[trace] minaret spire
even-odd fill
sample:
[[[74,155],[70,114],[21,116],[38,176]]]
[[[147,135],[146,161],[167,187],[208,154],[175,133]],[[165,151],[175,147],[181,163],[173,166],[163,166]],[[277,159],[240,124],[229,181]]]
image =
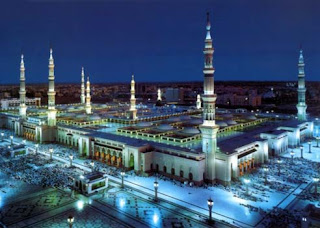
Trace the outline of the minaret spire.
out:
[[[55,108],[55,94],[56,96],[54,80],[55,79],[54,72],[54,66],[53,52],[51,47],[50,49],[50,53],[48,69],[49,67],[49,73],[48,80],[49,78],[48,95],[48,125],[51,126],[55,126],[56,124],[56,114],[57,110]]]
[[[215,109],[216,95],[214,92],[214,73],[215,69],[213,67],[213,57],[214,49],[212,45],[212,41],[210,32],[211,26],[209,17],[209,13],[207,13],[206,34],[205,43],[205,47],[203,52],[204,56],[204,67],[203,71],[204,75],[204,92],[202,96],[203,104],[203,123],[200,127],[202,134],[202,151],[207,154],[206,159],[205,177],[205,181],[214,182],[215,178],[215,156],[217,145],[216,134],[217,136],[218,127],[215,123]]]
[[[199,93],[197,96],[196,105],[196,107],[197,109],[201,109],[201,97]]]
[[[158,87],[157,94],[157,101],[162,101],[161,89],[159,88]]]
[[[22,53],[21,57],[20,68],[20,89],[19,93],[20,97],[20,102],[19,113],[22,118],[25,118],[26,116],[26,112],[27,108],[26,103],[26,97],[25,80],[25,71],[24,60],[24,56]]]
[[[86,90],[86,104],[85,109],[86,107],[86,113],[88,114],[92,114],[91,101],[90,89],[90,85],[89,76],[87,78],[86,87],[87,85]]]
[[[302,49],[300,49],[299,59],[298,66],[298,90],[297,88],[298,94],[298,102],[296,106],[297,108],[298,113],[297,114],[298,120],[303,121],[304,121],[307,119],[306,110],[307,108],[305,96],[306,96],[305,78],[304,65],[305,67],[303,53]]]
[[[136,104],[135,91],[135,87],[134,74],[132,74],[131,87],[130,94],[131,92],[130,105],[130,115],[131,119],[135,120],[137,118],[136,113],[137,115]]]
[[[82,67],[81,74],[81,97],[80,95],[81,100],[81,104],[85,104],[85,83],[84,76],[85,78],[84,71],[84,67]]]

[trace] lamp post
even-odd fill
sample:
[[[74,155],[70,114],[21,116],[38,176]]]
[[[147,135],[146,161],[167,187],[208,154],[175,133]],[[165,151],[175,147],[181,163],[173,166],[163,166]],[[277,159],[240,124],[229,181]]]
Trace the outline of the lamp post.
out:
[[[318,177],[314,177],[313,179],[315,188],[315,193],[317,196],[317,185],[319,181],[319,178]]]
[[[71,154],[69,155],[70,161],[70,167],[72,167],[73,155]]]
[[[281,171],[280,167],[281,169],[281,164],[282,162],[280,158],[279,157],[277,161],[278,165],[278,176],[280,176],[280,169]]]
[[[125,172],[123,171],[121,171],[120,175],[121,173],[121,188],[124,188],[124,180]]]
[[[38,150],[39,144],[35,144],[35,154],[37,155],[38,154]]]
[[[13,135],[11,135],[10,137],[11,143],[11,147],[13,144]]]
[[[74,220],[74,217],[71,215],[70,214],[67,220],[70,228],[72,228]]]
[[[49,151],[50,155],[50,159],[52,162],[53,149],[54,148],[50,148]]]
[[[212,210],[214,203],[214,202],[211,198],[211,196],[207,201],[208,206],[209,210],[209,222],[213,221],[212,220]]]
[[[154,182],[155,196],[155,202],[158,202],[158,198],[157,193],[159,184],[157,180]]]
[[[245,177],[244,182],[246,185],[246,195],[249,195],[248,184],[249,186],[250,181],[251,180],[246,178]]]
[[[4,137],[4,133],[2,132],[1,132],[1,141],[3,142]]]
[[[94,170],[94,162],[92,160],[90,164],[92,168],[92,173]]]
[[[301,154],[301,158],[303,158],[303,146],[300,146]]]
[[[309,153],[311,153],[311,146],[312,142],[310,141],[308,142],[309,148]]]
[[[294,151],[292,151],[290,152],[291,158],[291,162],[293,165],[293,159],[295,154]]]
[[[264,178],[265,180],[264,181],[266,185],[268,183],[267,178],[267,173],[269,170],[269,169],[266,165],[264,168],[264,174],[265,172]]]

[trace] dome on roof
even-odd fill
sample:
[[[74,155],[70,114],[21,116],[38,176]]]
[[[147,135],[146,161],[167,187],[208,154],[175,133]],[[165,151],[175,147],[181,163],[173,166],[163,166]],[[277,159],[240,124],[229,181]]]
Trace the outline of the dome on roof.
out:
[[[178,117],[171,117],[167,120],[170,122],[176,122],[182,120]]]
[[[216,124],[220,126],[221,127],[227,127],[228,125],[226,122],[222,121],[216,121]]]
[[[233,120],[229,120],[227,121],[226,121],[228,125],[236,125],[237,123],[237,122]]]
[[[224,117],[222,118],[233,118],[233,115],[230,113],[225,114],[221,115]]]
[[[148,127],[153,125],[153,123],[151,122],[141,122],[136,125],[139,127]]]
[[[248,120],[256,120],[257,119],[254,115],[250,115],[245,118]]]
[[[158,126],[157,129],[160,130],[172,130],[173,128],[171,125],[167,124],[162,124]]]
[[[202,124],[203,122],[203,120],[199,118],[195,118],[191,120],[190,123],[193,124]]]
[[[70,106],[66,109],[71,110],[75,110],[75,107],[74,106]]]
[[[101,104],[100,107],[102,108],[106,108],[108,106],[105,104]]]
[[[95,115],[93,115],[88,118],[91,120],[100,120],[101,118],[102,117]]]
[[[190,120],[191,118],[191,117],[187,115],[185,116],[181,116],[180,119],[183,120]]]
[[[78,118],[84,118],[88,115],[84,114],[79,114],[75,116]]]
[[[192,134],[200,134],[200,131],[196,128],[191,127],[187,127],[182,130],[183,133]]]

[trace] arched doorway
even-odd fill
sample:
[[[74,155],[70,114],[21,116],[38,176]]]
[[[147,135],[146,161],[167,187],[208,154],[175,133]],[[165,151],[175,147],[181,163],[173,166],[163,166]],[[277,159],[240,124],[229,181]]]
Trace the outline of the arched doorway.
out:
[[[183,170],[180,170],[180,177],[183,178],[184,176],[184,174]]]
[[[129,165],[130,168],[134,168],[134,158],[133,154],[130,154]]]
[[[165,165],[163,168],[163,172],[166,173],[167,173],[167,167]]]
[[[189,176],[189,180],[192,181],[193,179],[193,175],[190,171]]]
[[[153,164],[151,162],[150,167],[151,172],[153,169]]]
[[[159,166],[160,165],[156,164],[156,172],[159,172]]]
[[[173,167],[171,170],[171,174],[174,175],[175,175],[175,169]]]

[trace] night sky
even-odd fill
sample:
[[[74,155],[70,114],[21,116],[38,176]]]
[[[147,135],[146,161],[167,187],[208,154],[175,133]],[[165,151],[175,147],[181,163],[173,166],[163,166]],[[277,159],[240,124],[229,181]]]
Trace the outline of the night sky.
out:
[[[47,82],[49,50],[51,44],[54,53],[56,82],[80,82],[81,65],[85,67],[86,73],[90,75],[92,83],[107,82],[130,82],[131,72],[135,73],[136,81],[199,81],[203,79],[203,56],[202,51],[204,46],[206,11],[211,13],[212,34],[214,49],[215,80],[296,80],[298,72],[297,68],[299,48],[301,42],[304,50],[306,69],[306,80],[318,81],[320,72],[320,0],[213,0],[209,1],[195,0],[173,1],[147,0],[77,1],[42,1],[6,1],[1,3],[0,12],[0,83],[19,83],[19,67],[21,50],[24,53],[27,83]]]

